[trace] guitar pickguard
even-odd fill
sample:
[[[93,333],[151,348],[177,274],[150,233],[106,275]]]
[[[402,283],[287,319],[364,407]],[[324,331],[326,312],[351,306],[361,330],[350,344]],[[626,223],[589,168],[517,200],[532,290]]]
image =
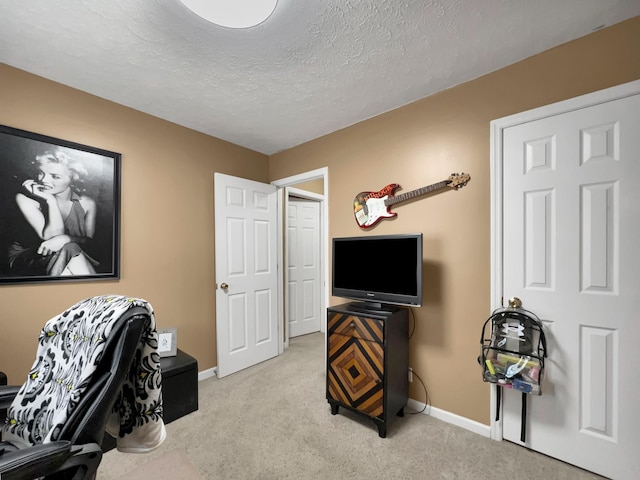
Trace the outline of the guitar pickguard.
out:
[[[371,227],[383,218],[389,218],[397,215],[389,211],[389,209],[384,203],[399,185],[397,184],[390,184],[377,192],[362,192],[357,195],[354,200],[354,213],[357,224],[363,228]]]

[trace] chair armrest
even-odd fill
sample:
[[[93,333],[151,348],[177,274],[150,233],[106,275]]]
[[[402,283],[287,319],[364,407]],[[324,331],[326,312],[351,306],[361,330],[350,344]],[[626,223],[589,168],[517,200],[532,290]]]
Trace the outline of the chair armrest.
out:
[[[71,474],[79,469],[84,472],[85,477],[95,479],[98,467],[102,459],[103,453],[100,445],[93,443],[87,443],[89,444],[77,445],[73,445],[71,448],[71,456],[65,460],[64,464],[58,468],[58,471],[66,471],[71,472]],[[62,478],[70,478],[69,475]],[[5,480],[3,476],[2,480]]]
[[[71,442],[67,441],[57,441],[49,443],[36,445],[28,448],[2,453],[0,455],[0,475],[3,480],[17,480],[34,479],[56,471],[71,455]]]
[[[19,386],[6,386],[2,385],[0,388],[0,409],[4,409],[9,408],[13,400],[21,387]]]

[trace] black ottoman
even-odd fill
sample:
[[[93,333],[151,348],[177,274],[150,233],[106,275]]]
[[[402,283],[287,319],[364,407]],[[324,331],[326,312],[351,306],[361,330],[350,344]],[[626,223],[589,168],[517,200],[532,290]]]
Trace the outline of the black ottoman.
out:
[[[198,365],[196,359],[178,348],[176,357],[166,357],[161,359],[163,404],[164,410],[164,420],[165,424],[169,423],[198,409]]]

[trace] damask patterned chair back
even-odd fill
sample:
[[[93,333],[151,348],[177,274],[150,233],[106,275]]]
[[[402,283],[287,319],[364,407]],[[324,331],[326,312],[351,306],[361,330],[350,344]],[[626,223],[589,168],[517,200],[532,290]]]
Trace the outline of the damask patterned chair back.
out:
[[[69,440],[73,444],[96,443],[101,444],[106,425],[116,423],[116,436],[123,437],[138,427],[145,427],[147,423],[155,423],[154,435],[156,443],[161,442],[165,435],[162,417],[161,378],[154,315],[151,306],[144,300],[114,295],[106,295],[83,300],[46,323],[40,334],[36,359],[27,379],[9,409],[3,432],[3,438],[20,447],[58,440]]]

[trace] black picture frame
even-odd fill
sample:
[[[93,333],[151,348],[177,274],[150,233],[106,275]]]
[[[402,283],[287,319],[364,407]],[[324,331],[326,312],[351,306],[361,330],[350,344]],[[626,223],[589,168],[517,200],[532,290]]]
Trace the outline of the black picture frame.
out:
[[[0,285],[25,283],[108,280],[120,279],[120,196],[121,154],[106,150],[7,126],[0,125]]]

